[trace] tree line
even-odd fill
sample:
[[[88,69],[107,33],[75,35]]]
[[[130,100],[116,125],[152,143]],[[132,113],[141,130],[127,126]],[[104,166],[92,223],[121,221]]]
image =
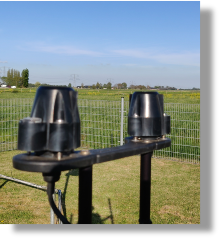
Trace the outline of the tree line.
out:
[[[98,82],[97,83],[87,87],[87,88],[96,89],[113,89],[111,88],[116,89],[141,89],[139,90],[151,89],[151,88],[148,84],[147,86],[141,85],[133,85],[133,84],[129,86],[128,86],[126,82],[121,83],[117,83],[113,85],[111,84],[113,83],[109,82],[106,84],[102,84]],[[84,88],[85,87],[83,83],[81,84],[81,88]]]
[[[19,88],[27,88],[29,84],[29,70],[27,68],[23,70],[21,74],[20,71],[13,69],[9,69],[7,72],[7,76],[5,77],[6,76],[1,77],[2,83],[8,86],[15,86]]]
[[[53,85],[45,83],[35,82],[37,83],[32,84],[34,83],[29,83],[29,87],[33,87],[46,86],[55,86],[64,87],[68,87],[65,85],[55,85],[51,84]],[[69,88],[69,85],[68,86]]]
[[[112,85],[111,81],[105,84],[104,84],[97,82],[96,84],[90,85],[84,85],[82,82],[80,86],[77,86],[77,88],[97,89],[109,89],[107,90],[114,89],[131,89],[144,90],[148,90],[152,89],[157,90],[177,90],[177,88],[176,87],[164,86],[159,86],[159,85],[152,87],[148,85],[147,86],[143,85],[137,85],[131,84],[129,87],[124,81],[123,83],[119,83]],[[36,82],[35,84],[29,83],[29,87],[49,86],[62,86],[66,87],[66,86],[75,88],[70,83],[67,85],[53,85],[44,83]],[[200,90],[200,88],[197,88],[193,87],[192,90]],[[179,90],[183,90],[185,89],[181,89]]]
[[[98,82],[95,84],[91,85],[87,86],[89,85],[85,85],[82,83],[81,82],[81,86],[77,86],[78,89],[78,87],[82,88],[99,89],[110,89],[114,88],[121,89],[127,89],[127,84],[125,82],[117,84],[116,83],[113,87],[111,82],[109,82],[105,84],[103,84]],[[29,87],[33,87],[46,86],[58,86],[56,85],[51,85],[44,83],[43,84],[39,82],[37,82],[34,84],[29,83]],[[70,87],[73,87],[70,82],[67,86]],[[58,85],[61,86],[65,86],[67,85]]]
[[[124,83],[126,82],[116,84],[113,86],[111,82],[106,83],[104,84],[97,82],[97,83],[90,86],[86,86],[82,83],[81,86],[81,88],[85,88],[86,87],[86,88],[97,89],[113,89],[111,88],[120,89],[127,89],[127,83]],[[70,82],[68,86],[70,85],[71,86]]]
[[[114,88],[121,89],[127,89],[127,84],[125,82],[116,84],[115,84],[113,87],[111,82],[109,82],[105,84],[103,84],[98,82],[95,84],[93,84],[91,88],[94,89],[110,89]]]

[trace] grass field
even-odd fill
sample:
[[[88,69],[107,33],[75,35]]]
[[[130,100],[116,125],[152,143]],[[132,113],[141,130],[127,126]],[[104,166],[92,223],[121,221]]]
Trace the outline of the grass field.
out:
[[[134,91],[128,90],[96,90],[78,89],[78,100],[81,122],[81,146],[89,148],[101,148],[115,146],[119,145],[120,135],[120,109],[121,105],[120,100],[123,95],[125,97],[124,114],[124,137],[127,137],[127,125],[128,101],[129,94]],[[172,139],[172,146],[156,153],[159,157],[177,158],[183,160],[187,160],[198,163],[200,160],[200,104],[200,95],[199,91],[158,91],[164,94],[165,108],[165,112],[171,116],[171,134],[167,136]],[[16,149],[17,145],[18,121],[21,119],[30,115],[31,110],[36,89],[17,89],[13,90],[4,89],[0,95],[0,151]]]
[[[200,166],[196,165],[153,158],[152,163],[151,209],[151,219],[154,224],[200,224]],[[139,177],[140,161],[139,156],[130,157],[93,166],[93,209],[92,220],[93,224],[138,224],[139,214]],[[50,209],[46,194],[44,191],[26,186],[0,178],[0,224],[50,224]],[[75,224],[78,218],[78,170],[62,171],[61,178],[56,184],[56,188],[62,190],[63,212],[68,220]],[[12,156],[22,152],[16,151],[10,151],[8,152],[1,152],[0,171],[1,174],[37,184],[46,186],[41,173],[32,173],[15,170],[12,165]]]
[[[139,91],[137,90],[130,90],[132,89],[124,90],[100,90],[80,89],[76,89],[78,93],[78,98],[80,99],[97,100],[104,100],[119,101],[123,96],[127,101],[129,98],[129,94],[131,94],[135,91]],[[191,90],[170,90],[165,91],[159,90],[159,93],[164,95],[164,102],[167,103],[175,103],[196,104],[200,104],[200,91],[196,90],[195,91]],[[20,89],[1,89],[0,87],[0,99],[19,98],[34,98],[36,92],[36,88]]]

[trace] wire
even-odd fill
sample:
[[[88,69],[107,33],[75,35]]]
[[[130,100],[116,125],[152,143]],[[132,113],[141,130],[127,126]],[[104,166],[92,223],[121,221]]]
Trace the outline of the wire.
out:
[[[54,212],[57,216],[62,222],[64,224],[72,224],[65,218],[67,217],[64,217],[56,206],[55,204],[52,196],[54,192],[55,184],[54,182],[48,182],[47,185],[47,190],[48,198],[50,205]]]

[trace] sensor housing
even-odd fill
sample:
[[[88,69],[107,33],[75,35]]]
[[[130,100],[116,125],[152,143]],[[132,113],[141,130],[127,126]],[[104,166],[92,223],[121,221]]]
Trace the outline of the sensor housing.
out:
[[[128,117],[128,133],[130,136],[145,137],[162,137],[162,136],[170,133],[170,116],[167,116],[164,112],[164,108],[163,95],[159,94],[156,92],[134,92],[130,100],[130,105]]]
[[[62,152],[68,152],[80,146],[80,121],[77,104],[77,92],[71,88],[65,87],[54,87],[42,86],[38,88],[35,98],[30,117],[22,119],[19,123],[18,142],[18,150],[41,152],[39,151]]]

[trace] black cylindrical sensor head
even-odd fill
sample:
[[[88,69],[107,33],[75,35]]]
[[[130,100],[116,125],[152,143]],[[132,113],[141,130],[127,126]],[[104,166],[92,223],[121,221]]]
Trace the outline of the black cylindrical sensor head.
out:
[[[54,87],[42,86],[38,88],[35,98],[30,117],[24,119],[19,121],[18,145],[18,149],[28,151],[42,151],[61,152],[70,151],[80,146],[80,121],[77,104],[77,92],[71,88],[65,87]]]
[[[134,92],[132,96],[130,101],[130,105],[128,117],[128,134],[132,136],[143,137],[159,137],[166,134],[170,132],[170,120],[169,116],[165,116],[164,111],[163,99],[163,95],[161,95],[156,92]]]

